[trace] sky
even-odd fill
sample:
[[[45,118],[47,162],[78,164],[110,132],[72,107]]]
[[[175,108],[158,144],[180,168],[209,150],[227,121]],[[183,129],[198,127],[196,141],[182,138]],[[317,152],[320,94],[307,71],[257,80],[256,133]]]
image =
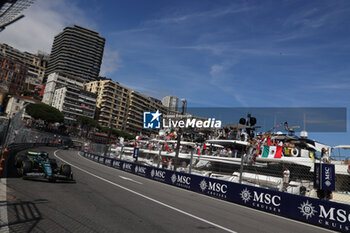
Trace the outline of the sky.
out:
[[[50,53],[53,37],[65,27],[77,24],[97,31],[106,38],[106,42],[101,74],[128,87],[157,98],[173,95],[186,99],[189,107],[350,107],[350,0],[328,1],[278,0],[252,1],[247,0],[211,1],[206,0],[176,1],[163,0],[155,1],[142,1],[57,0],[53,1],[35,0],[34,4],[23,12],[26,17],[5,29],[0,35],[0,42],[5,43],[24,51],[35,52],[39,50]],[[321,140],[330,144],[350,144],[350,133],[328,133],[317,135]]]

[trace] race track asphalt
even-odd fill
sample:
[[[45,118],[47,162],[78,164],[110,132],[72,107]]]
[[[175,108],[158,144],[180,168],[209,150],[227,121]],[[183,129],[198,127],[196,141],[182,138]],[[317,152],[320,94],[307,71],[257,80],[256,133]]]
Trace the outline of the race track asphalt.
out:
[[[42,181],[24,180],[16,176],[16,171],[13,165],[13,158],[8,161],[7,174],[7,211],[9,228],[10,232],[119,232],[123,233],[132,232],[153,233],[157,232],[190,233],[222,232],[255,233],[308,233],[319,233],[331,231],[256,210],[192,192],[101,165],[80,156],[76,150],[60,150],[47,147],[34,149],[37,151],[47,150],[51,156],[61,163],[60,158],[71,164],[74,175],[75,182],[61,182],[53,183]]]

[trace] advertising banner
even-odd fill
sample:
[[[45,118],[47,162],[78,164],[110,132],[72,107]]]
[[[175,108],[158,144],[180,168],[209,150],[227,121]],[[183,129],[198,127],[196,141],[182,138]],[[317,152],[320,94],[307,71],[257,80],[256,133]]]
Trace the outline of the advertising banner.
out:
[[[322,164],[321,169],[322,169],[321,174],[322,174],[320,183],[321,187],[320,189],[325,190],[334,191],[335,189],[335,168],[334,164]]]
[[[315,163],[314,182],[314,188],[322,190],[334,191],[335,189],[335,166],[332,164],[325,164]]]
[[[139,152],[139,148],[137,147],[135,147],[133,153],[133,158],[136,159],[138,158]]]
[[[312,198],[288,193],[226,181],[222,180],[163,169],[130,162],[126,162],[116,159],[106,158],[101,156],[84,153],[85,157],[100,163],[102,160],[105,165],[164,183],[172,185],[189,190],[250,207],[255,209],[298,220],[337,231],[346,232],[350,232],[350,207],[349,205]],[[320,175],[318,178],[320,187],[333,191],[334,185],[334,166],[328,166],[332,164],[324,164],[315,167],[315,172],[318,169]]]

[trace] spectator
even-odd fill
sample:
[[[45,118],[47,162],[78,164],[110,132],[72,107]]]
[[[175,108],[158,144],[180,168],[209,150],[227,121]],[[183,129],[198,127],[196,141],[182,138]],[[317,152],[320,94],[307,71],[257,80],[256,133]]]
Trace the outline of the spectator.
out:
[[[271,134],[270,131],[267,137],[267,141],[266,142],[267,146],[271,146],[272,145],[271,138]]]
[[[228,148],[228,157],[232,157],[233,154],[231,148]]]
[[[324,163],[330,163],[330,160],[328,152],[325,148],[322,148],[321,153],[321,159],[322,159]]]
[[[289,185],[290,172],[288,168],[285,168],[284,172],[283,170],[283,191],[287,191],[287,188]]]
[[[236,150],[235,148],[232,153],[233,157],[236,158],[237,158],[238,152],[237,148]]]
[[[166,158],[163,158],[162,163],[162,168],[165,169],[167,168],[168,164],[168,162]]]
[[[174,164],[173,159],[169,159],[171,160],[168,162],[168,168],[169,170],[173,170],[174,169],[173,162]]]

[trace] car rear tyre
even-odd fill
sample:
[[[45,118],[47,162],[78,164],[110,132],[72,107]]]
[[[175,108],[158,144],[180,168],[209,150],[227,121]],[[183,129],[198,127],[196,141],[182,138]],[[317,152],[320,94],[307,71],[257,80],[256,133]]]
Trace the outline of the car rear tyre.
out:
[[[26,156],[24,155],[17,155],[15,159],[15,164],[14,164],[16,168],[20,168],[22,166],[22,162],[26,159]]]
[[[26,175],[26,174],[31,172],[32,170],[32,163],[30,161],[26,160],[24,160],[23,162],[22,160],[21,175]]]
[[[66,164],[62,164],[61,167],[60,171],[61,175],[63,175],[69,177],[71,176],[71,166]]]

